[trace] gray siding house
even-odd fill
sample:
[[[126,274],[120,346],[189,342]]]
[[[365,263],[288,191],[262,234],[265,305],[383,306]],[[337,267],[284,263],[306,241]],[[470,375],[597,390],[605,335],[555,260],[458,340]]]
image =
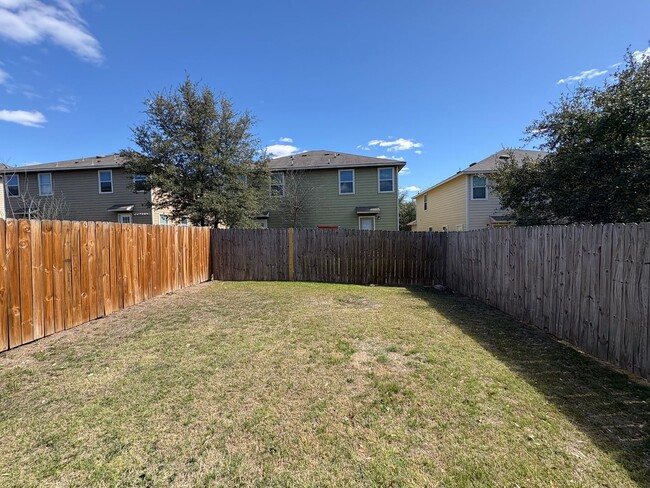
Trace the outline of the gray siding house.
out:
[[[323,150],[317,150],[274,159],[269,163],[272,173],[272,192],[275,197],[275,207],[259,218],[262,227],[276,228],[296,226],[301,227],[341,228],[375,230],[399,230],[398,172],[406,163],[402,161],[390,160]],[[300,205],[300,212],[295,210]]]
[[[3,181],[2,187],[4,194],[0,208],[5,218],[59,218],[69,220],[103,221],[112,222],[150,224],[168,223],[165,213],[151,208],[152,191],[134,191],[133,186],[133,178],[126,173],[117,155],[108,155],[57,162],[14,167],[0,167]]]

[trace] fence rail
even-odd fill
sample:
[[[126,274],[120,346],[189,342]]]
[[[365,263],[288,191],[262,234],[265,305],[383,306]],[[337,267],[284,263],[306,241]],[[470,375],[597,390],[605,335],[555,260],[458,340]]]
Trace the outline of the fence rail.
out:
[[[140,225],[99,222],[85,222],[0,219],[0,352],[78,325],[156,296],[204,281],[209,280],[209,228]]]
[[[386,231],[371,232],[355,230],[283,229],[257,230],[237,229],[222,230],[212,229],[213,274],[216,280],[234,280],[284,281],[289,280],[357,284],[398,285],[427,285],[443,280],[444,267],[445,234],[435,233],[401,233]]]

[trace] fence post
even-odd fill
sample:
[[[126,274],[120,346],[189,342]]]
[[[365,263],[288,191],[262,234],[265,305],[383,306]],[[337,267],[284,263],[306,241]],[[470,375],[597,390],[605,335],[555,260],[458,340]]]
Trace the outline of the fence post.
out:
[[[293,238],[294,230],[292,227],[288,229],[288,277],[289,281],[294,281],[294,242]]]

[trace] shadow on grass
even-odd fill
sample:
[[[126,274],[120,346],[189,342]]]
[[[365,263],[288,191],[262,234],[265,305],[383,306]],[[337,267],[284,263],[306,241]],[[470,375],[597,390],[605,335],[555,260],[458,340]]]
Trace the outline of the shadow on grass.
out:
[[[640,380],[635,380],[588,356],[582,354],[542,331],[526,325],[491,307],[468,298],[437,293],[433,291],[413,288],[411,292],[442,314],[542,394],[595,443],[629,472],[631,477],[642,486],[650,486],[650,386]]]

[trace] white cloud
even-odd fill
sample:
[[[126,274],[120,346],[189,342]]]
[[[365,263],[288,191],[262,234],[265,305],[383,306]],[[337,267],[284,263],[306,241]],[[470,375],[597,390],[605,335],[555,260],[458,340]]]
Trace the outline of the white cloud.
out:
[[[293,145],[287,144],[276,144],[265,147],[265,151],[273,158],[276,158],[286,156],[293,154],[297,152],[299,148]]]
[[[43,114],[37,111],[30,111],[18,110],[14,111],[6,110],[0,110],[0,121],[4,121],[18,124],[29,127],[42,127],[47,120]]]
[[[280,142],[287,143],[292,143],[294,142],[292,138],[288,137],[280,137],[279,140]]]
[[[386,150],[390,152],[400,151],[404,151],[422,147],[422,143],[416,142],[410,139],[399,138],[392,140],[372,140],[368,142],[368,147],[378,147],[387,148]]]
[[[380,156],[376,156],[376,158],[381,159],[387,159],[399,161],[404,161],[404,158],[400,156],[399,157],[395,156],[394,156],[378,155]]]
[[[404,166],[399,172],[400,175],[407,175],[411,174],[410,168],[408,166]]]
[[[4,84],[5,83],[10,79],[10,75],[5,71],[1,68],[0,69],[0,85]]]
[[[100,63],[103,59],[100,43],[90,33],[87,28],[86,23],[81,17],[76,7],[68,0],[57,0],[55,4],[48,4],[39,0],[0,0],[0,37],[21,44],[35,44],[49,40],[71,51],[84,60],[96,63]]]
[[[413,196],[421,191],[420,187],[414,186],[409,186],[404,188],[400,188],[399,191],[401,193],[406,193],[407,195],[408,200],[410,200],[412,196]]]
[[[633,52],[632,55],[634,59],[637,63],[642,63],[646,58],[650,57],[650,47],[649,47],[643,51],[638,51],[638,50]]]
[[[608,73],[608,70],[589,69],[591,70],[582,71],[579,75],[570,76],[566,78],[560,79],[556,84],[570,84],[576,82],[587,80],[603,75]]]
[[[415,150],[414,153],[420,155],[422,154],[422,151],[420,150]]]
[[[369,147],[361,145],[357,145],[356,148],[359,149],[366,151],[369,151],[370,149]]]

